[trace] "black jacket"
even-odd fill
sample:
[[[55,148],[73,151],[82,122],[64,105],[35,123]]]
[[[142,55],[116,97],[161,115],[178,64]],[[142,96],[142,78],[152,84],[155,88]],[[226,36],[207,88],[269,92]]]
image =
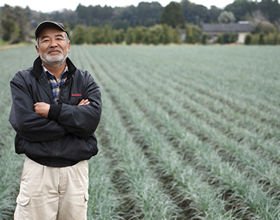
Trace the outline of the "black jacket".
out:
[[[99,88],[90,74],[86,71],[82,71],[76,68],[68,57],[67,59],[68,73],[67,80],[60,90],[59,103],[55,104],[53,100],[50,85],[42,67],[42,60],[38,57],[34,62],[33,67],[26,70],[17,72],[10,83],[13,103],[12,104],[9,120],[16,132],[15,143],[15,149],[18,154],[24,153],[33,160],[43,165],[58,167],[70,166],[82,160],[89,159],[98,152],[97,143],[94,133],[100,120],[101,112],[101,94]],[[33,105],[37,102],[45,102],[50,104],[50,108],[48,118],[42,117],[35,113]],[[89,99],[90,105],[77,106],[81,99]]]

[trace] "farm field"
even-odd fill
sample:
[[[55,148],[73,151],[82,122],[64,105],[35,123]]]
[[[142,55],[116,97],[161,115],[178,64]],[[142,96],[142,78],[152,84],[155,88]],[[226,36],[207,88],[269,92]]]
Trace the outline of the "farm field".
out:
[[[149,220],[194,219],[217,220],[237,219],[252,220],[280,220],[280,72],[280,46],[189,46],[185,45],[155,46],[99,46],[72,46],[70,57],[79,68],[89,70],[100,86],[102,91],[103,107],[102,119],[97,131],[97,136],[99,143],[99,154],[90,160],[90,194],[88,220],[105,219],[145,219]],[[1,68],[0,83],[0,111],[0,220],[11,220],[19,187],[19,180],[24,156],[15,154],[13,143],[14,134],[8,122],[11,100],[10,96],[9,81],[17,70],[29,67],[36,56],[34,46],[23,47],[0,50],[0,64]]]

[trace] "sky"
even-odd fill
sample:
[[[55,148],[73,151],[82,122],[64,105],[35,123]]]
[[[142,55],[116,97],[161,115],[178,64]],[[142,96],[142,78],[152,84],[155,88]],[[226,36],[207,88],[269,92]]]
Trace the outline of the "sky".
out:
[[[139,2],[143,1],[144,2],[150,2],[155,1],[159,2],[163,6],[165,6],[173,0],[110,0],[106,1],[102,0],[69,0],[65,1],[55,0],[42,0],[44,1],[38,0],[1,0],[0,6],[7,4],[11,6],[20,6],[24,8],[28,5],[30,9],[43,12],[59,11],[64,9],[68,9],[75,10],[79,3],[85,6],[94,5],[92,6],[98,5],[105,6],[105,5],[114,7],[118,6],[122,7],[132,5],[137,6]],[[203,5],[209,8],[212,5],[222,8],[229,4],[235,0],[190,0],[190,2]],[[180,2],[180,0],[175,0],[175,2]]]

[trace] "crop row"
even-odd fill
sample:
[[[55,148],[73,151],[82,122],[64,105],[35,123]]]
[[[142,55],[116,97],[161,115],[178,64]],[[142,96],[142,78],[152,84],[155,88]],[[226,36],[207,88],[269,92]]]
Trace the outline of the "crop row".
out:
[[[106,71],[108,73],[112,73],[112,75],[115,75],[115,78],[113,78],[114,83],[117,83],[122,82],[126,79],[129,78],[129,74],[125,76],[122,78],[121,74],[117,69],[117,65]],[[142,88],[139,88],[136,87],[137,83],[133,82],[129,82],[129,83],[121,85],[118,86],[121,87],[125,88],[125,90],[131,93],[132,89],[130,87],[129,89],[129,84],[134,86],[131,87],[135,87],[136,91],[138,89],[138,91],[146,91]],[[162,91],[164,94],[164,90],[157,88],[157,91]],[[174,103],[169,103],[169,106],[175,106]],[[102,62],[102,56],[98,61],[99,62],[97,63]],[[147,99],[144,100],[146,106],[147,104],[147,100],[149,99]],[[103,62],[102,65],[105,66],[106,66],[106,62]],[[136,92],[133,94],[135,99],[136,96],[136,93],[138,92]],[[149,97],[151,97],[153,92],[152,91],[149,95]],[[241,153],[238,155],[236,156],[240,156],[242,154],[242,150]],[[161,97],[156,97],[160,100],[163,100],[159,98]],[[168,108],[168,105],[166,105],[165,108]],[[249,164],[253,161],[249,161],[248,164]],[[260,206],[261,208],[263,204],[260,204]],[[141,97],[146,94],[141,93],[143,94],[142,95]],[[120,95],[123,95],[123,93],[120,93]],[[246,159],[246,157],[243,157],[243,159]],[[146,81],[147,80],[141,82],[143,82],[148,82]],[[137,82],[140,82],[142,81],[140,80]],[[166,96],[164,100],[168,99],[166,98]],[[234,151],[237,153],[238,153],[238,151]],[[261,168],[261,166],[257,167],[260,168]],[[269,169],[269,165],[268,163],[268,167]],[[155,86],[155,84],[152,85]],[[254,157],[251,158],[254,159]],[[262,172],[260,171],[259,171],[260,173]],[[243,149],[238,149],[241,150]],[[265,165],[265,160],[264,163]],[[129,72],[128,70],[127,72]],[[103,75],[102,77],[104,77]],[[153,82],[155,82],[154,80]],[[109,87],[111,87],[110,85]],[[267,216],[266,218],[268,218]],[[152,79],[151,80],[152,82]],[[131,106],[130,107],[131,109]],[[233,151],[233,148],[232,149]]]
[[[90,71],[101,86],[103,101],[103,114],[97,133],[100,151],[98,155],[90,160],[90,171],[88,219],[205,219],[209,220],[240,219],[257,219],[272,220],[280,218],[279,195],[280,189],[279,178],[280,170],[278,166],[280,153],[278,148],[280,139],[279,103],[279,65],[276,61],[280,51],[271,47],[212,47],[160,46],[156,47],[142,46],[73,46],[71,56],[77,67]],[[0,220],[11,219],[15,205],[15,199],[18,192],[20,172],[23,157],[14,153],[13,141],[14,133],[8,122],[8,116],[10,107],[9,80],[18,69],[29,67],[35,57],[34,48],[24,47],[0,52],[0,61],[3,72],[0,79],[1,92],[0,141]]]
[[[152,166],[151,166],[162,180],[167,181],[162,184],[173,185],[173,188],[179,188],[175,191],[180,191],[180,194],[176,193],[175,192],[174,199],[182,194],[187,198],[191,198],[193,200],[191,204],[183,207],[186,211],[184,213],[186,218],[190,214],[186,213],[192,209],[197,210],[193,213],[199,216],[201,215],[207,219],[229,219],[231,215],[223,210],[223,201],[216,198],[218,192],[211,191],[211,190],[207,183],[202,182],[200,177],[196,175],[192,167],[185,165],[180,155],[168,147],[169,144],[156,129],[151,126],[144,120],[140,112],[132,111],[126,112],[123,110],[132,107],[129,99],[126,98],[125,93],[122,100],[126,100],[127,103],[118,104],[118,97],[112,96],[119,93],[115,89],[114,84],[109,84],[109,80],[103,81],[106,75],[102,74],[98,79],[102,79],[103,85],[107,85],[106,88],[112,88],[113,92],[107,89],[103,89],[110,94],[110,99],[114,101],[116,110],[117,108],[122,116],[122,120],[126,127],[127,131],[133,135],[136,143],[146,150],[145,155],[150,158]],[[207,209],[216,211],[208,213]],[[136,118],[130,118],[132,113]],[[137,118],[138,122],[132,122]],[[171,187],[166,187],[167,189],[171,190]],[[137,123],[138,127],[134,127]]]

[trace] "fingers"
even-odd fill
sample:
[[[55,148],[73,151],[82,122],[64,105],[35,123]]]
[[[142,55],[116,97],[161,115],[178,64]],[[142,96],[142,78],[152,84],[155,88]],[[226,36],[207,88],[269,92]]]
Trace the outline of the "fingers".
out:
[[[82,99],[78,105],[88,105],[90,103],[88,99]]]
[[[48,103],[40,102],[38,102],[34,104],[34,111],[39,115],[45,117],[47,117],[49,112],[50,106]]]

